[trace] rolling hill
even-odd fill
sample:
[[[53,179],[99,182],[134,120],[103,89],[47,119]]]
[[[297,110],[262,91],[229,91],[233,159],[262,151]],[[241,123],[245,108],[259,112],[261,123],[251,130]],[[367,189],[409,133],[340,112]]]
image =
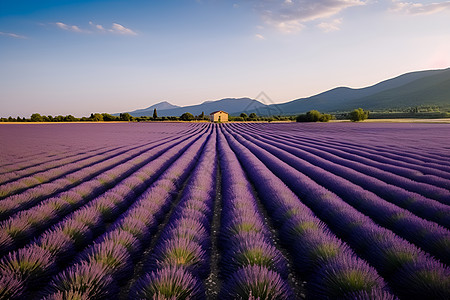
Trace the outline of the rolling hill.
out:
[[[391,79],[386,80],[368,87],[356,89],[345,87],[338,87],[310,97],[298,99],[284,103],[267,105],[257,100],[248,98],[229,98],[213,101],[206,101],[201,104],[181,107],[165,102],[158,103],[147,108],[128,112],[134,116],[151,116],[155,107],[158,112],[158,116],[179,116],[187,111],[197,116],[202,113],[208,114],[214,111],[223,110],[232,115],[238,115],[242,112],[249,114],[254,112],[261,116],[274,115],[293,115],[303,113],[314,109],[323,112],[331,112],[348,111],[359,107],[370,110],[380,110],[399,109],[418,106],[437,106],[450,112],[450,68],[439,70],[430,70],[407,73]]]
[[[177,107],[166,109],[157,109],[158,117],[167,116],[179,116],[186,112],[188,112],[194,115],[200,115],[203,111],[205,114],[209,114],[214,111],[222,110],[227,112],[231,114],[239,114],[243,111],[262,108],[266,106],[262,103],[256,100],[248,98],[228,98],[215,101],[206,101],[201,104],[181,107]],[[144,109],[128,112],[133,116],[152,116],[154,107],[152,105],[150,108]]]

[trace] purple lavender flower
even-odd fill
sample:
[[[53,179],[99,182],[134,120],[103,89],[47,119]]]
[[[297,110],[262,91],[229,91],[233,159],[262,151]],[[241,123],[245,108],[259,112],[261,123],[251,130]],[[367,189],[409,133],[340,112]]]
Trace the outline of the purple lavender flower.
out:
[[[13,271],[8,271],[2,270],[0,273],[0,299],[20,299],[24,297],[25,284],[21,278]]]
[[[29,247],[20,249],[10,253],[3,257],[0,262],[0,272],[12,273],[16,275],[21,280],[26,283],[27,287],[35,288],[41,281],[45,281],[48,276],[53,272],[55,267],[53,258],[50,252],[35,245]]]
[[[281,278],[279,274],[261,266],[248,266],[237,270],[224,285],[221,291],[219,298],[224,299],[263,299],[267,300],[272,299],[294,299],[290,289],[285,281]]]
[[[156,264],[158,268],[161,268],[173,266],[179,266],[187,268],[194,271],[201,270],[205,268],[206,254],[200,245],[193,241],[185,239],[175,239],[173,240],[163,241],[155,251]]]
[[[81,294],[87,296],[88,299],[100,299],[104,300],[111,299],[118,291],[118,289],[114,282],[113,278],[108,274],[106,266],[98,263],[94,263],[82,262],[81,264],[77,264],[56,276],[47,289],[48,294],[52,295],[60,293],[65,294]]]
[[[136,283],[134,287],[134,291],[129,299],[177,299],[181,300],[194,299],[204,299],[204,293],[201,287],[201,283],[185,269],[177,266],[171,266],[166,268],[160,269],[147,275]]]
[[[75,246],[74,242],[70,236],[65,233],[61,231],[49,231],[44,234],[38,239],[37,244],[40,248],[44,249],[49,252],[50,252],[57,262],[61,262],[75,254]]]
[[[450,299],[450,269],[442,264],[423,259],[419,259],[418,261],[408,264],[397,273],[395,274],[394,285],[399,296],[403,297],[406,299]]]
[[[332,260],[332,261],[325,265],[316,273],[308,284],[310,287],[309,289],[311,296],[321,299],[340,298],[350,293],[364,291],[369,293],[374,289],[387,289],[383,280],[374,269],[370,267],[362,260],[351,256],[342,256]]]

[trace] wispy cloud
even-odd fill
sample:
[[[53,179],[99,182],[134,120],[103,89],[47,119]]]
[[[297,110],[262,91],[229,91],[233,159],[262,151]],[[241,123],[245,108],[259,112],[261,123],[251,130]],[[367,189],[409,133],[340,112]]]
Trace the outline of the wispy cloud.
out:
[[[317,27],[319,28],[326,33],[340,30],[340,26],[342,23],[342,18],[338,18],[340,19],[335,19],[329,22],[323,22],[318,24]]]
[[[96,24],[91,21],[89,22],[90,28],[88,29],[84,29],[77,25],[69,25],[62,22],[58,22],[54,23],[57,27],[63,30],[68,31],[80,33],[110,33],[124,35],[137,35],[137,33],[131,29],[117,23],[112,23],[111,28],[106,28],[100,24]]]
[[[313,21],[330,18],[338,14],[345,9],[357,6],[365,5],[367,1],[359,0],[286,0],[282,1],[266,0],[261,1],[254,1],[255,8],[259,12],[266,23],[277,28],[284,33],[294,33],[299,31],[304,28],[306,23]]]
[[[265,37],[261,34],[255,34],[255,38],[259,40],[265,40]]]
[[[4,32],[0,32],[0,36],[4,36],[9,37],[20,39],[24,39],[26,38],[25,36],[13,33]]]
[[[137,33],[132,30],[121,25],[117,23],[113,23],[111,29],[109,29],[109,32],[116,33],[116,34],[129,35],[137,35]]]
[[[412,15],[427,15],[437,13],[446,10],[450,9],[450,1],[448,1],[437,3],[431,3],[425,4],[421,3],[403,2],[393,0],[392,6],[390,10],[395,12],[399,12]]]
[[[58,28],[69,31],[78,32],[82,32],[82,31],[78,26],[74,25],[70,25],[60,22],[56,22],[55,24]]]

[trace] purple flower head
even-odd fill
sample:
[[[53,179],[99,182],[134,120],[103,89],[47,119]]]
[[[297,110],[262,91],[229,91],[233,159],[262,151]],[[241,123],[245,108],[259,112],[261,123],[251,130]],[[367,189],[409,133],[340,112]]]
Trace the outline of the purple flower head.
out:
[[[308,284],[309,288],[308,289],[313,298],[322,299],[336,299],[345,297],[345,295],[352,293],[366,292],[370,293],[374,289],[383,289],[388,290],[385,283],[375,270],[362,260],[353,256],[346,255],[335,258],[320,268],[313,276]]]
[[[153,213],[144,207],[138,207],[131,210],[127,217],[135,219],[140,221],[146,224],[146,226],[151,227],[153,226],[155,222],[154,215]]]
[[[266,232],[265,227],[260,219],[252,218],[240,217],[238,217],[233,219],[230,223],[232,223],[227,229],[227,233],[231,236],[238,234],[241,232],[251,232],[249,231],[258,232]]]
[[[130,255],[125,247],[112,241],[109,240],[98,244],[95,244],[87,249],[83,254],[82,252],[80,259],[88,261],[91,263],[97,263],[105,266],[105,271],[112,275],[119,280],[123,279],[130,275],[133,269],[133,266],[131,260]]]
[[[166,240],[175,239],[185,239],[193,241],[202,245],[203,247],[206,242],[208,240],[208,236],[205,229],[202,227],[198,229],[193,229],[188,227],[178,226],[171,226],[165,231],[164,231],[162,235],[162,239]]]
[[[61,225],[58,226],[62,231],[73,239],[77,248],[81,247],[91,240],[92,240],[92,233],[90,229],[84,224],[78,221],[77,221],[69,219]]]
[[[306,218],[295,215],[288,220],[288,221],[283,224],[282,230],[280,230],[284,238],[292,242],[294,240],[306,234],[310,234],[315,231],[317,232],[326,230],[326,225],[318,220],[312,217],[308,217]]]
[[[28,210],[20,212],[13,217],[16,219],[22,219],[29,223],[34,229],[38,230],[47,227],[49,223],[57,218],[57,214],[56,210],[52,207],[48,205],[43,204]]]
[[[383,275],[388,278],[395,275],[398,271],[398,270],[407,265],[416,261],[419,256],[424,256],[424,253],[419,252],[417,248],[407,242],[401,243],[394,243],[388,240],[387,241],[378,243],[379,244],[374,245],[371,255],[371,258],[375,261]]]
[[[211,211],[211,209],[209,205],[204,201],[198,200],[191,198],[190,199],[183,203],[183,209],[192,209],[197,210],[205,214],[209,214]]]
[[[63,294],[70,293],[86,295],[90,299],[105,299],[103,300],[111,299],[118,291],[118,289],[114,282],[113,278],[108,273],[105,266],[97,263],[82,262],[81,264],[77,264],[73,266],[56,276],[52,283],[51,283],[47,289],[50,295],[57,294],[58,292]]]
[[[340,257],[344,254],[348,254],[352,253],[348,246],[335,236],[330,234],[325,234],[321,231],[308,229],[304,231],[303,237],[293,241],[293,250],[295,254],[297,267],[302,272],[309,272],[336,258]]]
[[[190,272],[183,268],[174,266],[171,266],[166,268],[160,269],[147,275],[136,283],[132,297],[132,299],[176,299],[180,300],[197,299],[203,299],[204,297],[202,286],[200,281],[195,278]]]
[[[37,245],[51,253],[53,257],[57,258],[57,261],[61,261],[68,257],[75,254],[75,248],[74,241],[65,233],[61,231],[48,231],[38,239]]]
[[[18,275],[11,271],[2,270],[0,273],[0,299],[20,299],[24,297],[25,284]]]
[[[395,275],[394,281],[394,285],[399,296],[408,299],[450,299],[450,268],[440,263],[422,258],[415,262],[408,264]]]
[[[149,235],[149,231],[147,225],[143,222],[137,219],[129,218],[125,218],[117,228],[126,231],[130,233],[142,242]]]
[[[116,244],[118,244],[126,248],[130,255],[132,256],[136,254],[136,253],[140,251],[141,247],[140,241],[133,235],[129,232],[125,231],[118,229],[120,230],[115,230],[104,235],[100,238],[99,242],[108,241],[110,241]]]
[[[187,268],[193,271],[201,271],[205,268],[206,256],[205,252],[199,244],[193,241],[185,239],[175,239],[173,240],[163,241],[161,245],[155,250],[155,254],[156,264],[158,268],[163,268],[173,266],[179,266]]]
[[[189,229],[195,230],[202,233],[206,232],[206,230],[203,223],[200,222],[200,221],[193,218],[188,217],[186,218],[181,218],[175,221],[173,225],[177,227],[181,227]]]
[[[29,239],[34,230],[31,225],[27,220],[21,218],[15,219],[17,218],[12,218],[2,222],[1,226],[1,230],[5,232],[13,239],[15,243],[20,244]]]
[[[173,180],[167,179],[161,179],[157,181],[157,187],[164,190],[164,191],[169,192],[176,190],[176,186]]]
[[[136,176],[131,176],[129,177],[120,184],[122,184],[128,187],[133,190],[138,188],[139,186],[143,184],[143,180],[140,178]]]
[[[293,299],[294,297],[290,288],[278,273],[261,266],[248,266],[237,270],[224,285],[221,291],[220,299],[263,299],[267,300],[272,299]]]
[[[72,191],[67,191],[59,194],[58,197],[59,198],[65,201],[71,205],[74,205],[80,202],[83,198],[79,193]]]
[[[103,225],[102,216],[100,212],[94,207],[85,207],[75,212],[72,217],[75,221],[82,223],[88,227],[94,232],[101,228]]]
[[[93,205],[101,215],[102,216],[104,220],[111,220],[115,217],[117,216],[118,212],[116,204],[110,199],[104,198],[100,198]]]
[[[184,196],[186,201],[191,201],[204,202],[212,198],[211,197],[212,190],[210,186],[200,186],[205,184],[203,182],[199,182],[199,185],[188,185],[184,193],[185,193],[186,196]]]
[[[60,198],[52,198],[47,202],[46,202],[45,206],[47,206],[51,208],[55,211],[55,213],[61,216],[68,212],[71,208],[71,204],[70,204],[66,201]]]
[[[89,296],[86,294],[80,291],[74,291],[71,290],[67,291],[59,291],[46,297],[42,299],[44,300],[90,300]]]
[[[209,220],[207,216],[204,213],[194,209],[183,209],[182,211],[176,212],[173,218],[189,218],[197,221],[203,224],[203,226],[207,226],[209,224]]]
[[[29,247],[20,249],[10,253],[3,257],[0,262],[0,272],[4,272],[16,274],[18,278],[19,278],[26,283],[28,287],[34,287],[39,284],[39,281],[45,281],[48,276],[53,272],[55,267],[53,258],[50,252],[35,245]]]
[[[2,230],[0,230],[0,256],[5,253],[12,249],[14,243],[13,239],[6,231]]]
[[[363,291],[353,292],[345,295],[342,299],[345,300],[399,300],[396,296],[385,290],[377,288],[376,288],[369,291]]]
[[[275,247],[263,240],[257,239],[240,239],[234,241],[224,256],[224,267],[231,271],[236,270],[242,267],[256,265],[264,267],[284,275],[288,274],[288,270],[285,259],[279,251]]]

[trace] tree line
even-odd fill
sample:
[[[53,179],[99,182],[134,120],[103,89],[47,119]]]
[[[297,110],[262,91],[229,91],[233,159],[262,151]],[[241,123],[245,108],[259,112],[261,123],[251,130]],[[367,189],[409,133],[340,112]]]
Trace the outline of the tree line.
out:
[[[335,118],[333,115],[329,114],[323,114],[316,110],[312,110],[305,113],[307,114],[302,114],[297,116],[296,119],[297,122],[327,122]],[[365,111],[361,108],[358,108],[344,115],[346,116],[343,116],[353,122],[357,122],[366,120],[369,116],[370,111]]]
[[[20,117],[15,118],[11,117],[5,118],[0,118],[0,122],[93,122],[124,121],[128,122],[163,121],[204,121],[209,120],[209,116],[204,114],[204,112],[196,116],[188,112],[184,113],[180,116],[158,117],[156,108],[154,109],[153,116],[145,116],[135,117],[127,113],[121,113],[118,117],[107,113],[93,113],[88,117],[77,118],[72,115],[68,115],[64,116],[60,115],[56,116],[47,115],[42,115],[38,113],[33,113],[30,118]],[[238,116],[229,116],[229,121],[239,121],[243,122],[247,121],[251,122],[256,121],[264,121],[268,122],[277,121],[317,122],[327,122],[335,118],[330,114],[323,114],[316,110],[312,110],[304,114],[296,116],[259,116],[255,113],[250,113],[248,116],[246,113],[242,113]],[[369,117],[369,112],[359,108],[345,115],[346,117],[352,121],[363,121]]]

